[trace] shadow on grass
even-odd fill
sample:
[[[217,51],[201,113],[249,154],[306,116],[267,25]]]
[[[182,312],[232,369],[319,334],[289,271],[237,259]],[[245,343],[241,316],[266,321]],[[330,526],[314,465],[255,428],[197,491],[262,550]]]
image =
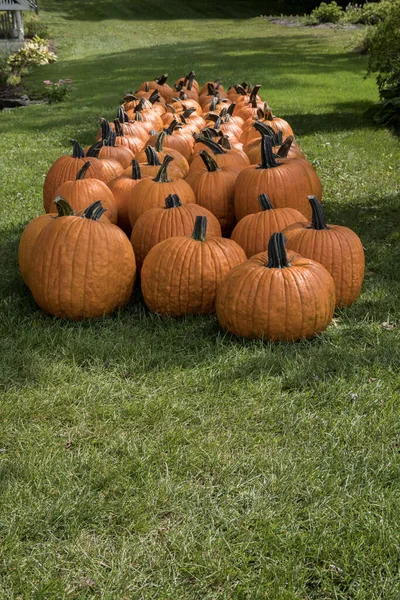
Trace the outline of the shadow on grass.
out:
[[[367,368],[396,369],[396,354],[392,345],[396,331],[377,331],[381,323],[397,313],[400,288],[397,265],[400,261],[400,216],[397,195],[379,199],[379,204],[361,202],[350,205],[330,203],[326,206],[328,222],[345,223],[357,231],[366,247],[367,267],[363,293],[354,306],[337,313],[340,325],[319,338],[306,342],[274,345],[234,338],[221,332],[215,317],[188,317],[178,321],[159,317],[148,312],[137,288],[128,307],[109,317],[78,323],[63,321],[47,316],[37,307],[21,279],[17,265],[17,246],[22,227],[1,232],[1,267],[3,275],[1,284],[2,314],[0,329],[2,368],[0,372],[0,388],[4,390],[34,385],[40,382],[43,370],[56,363],[71,365],[79,371],[112,371],[117,380],[139,380],[147,375],[169,372],[203,370],[216,373],[212,383],[216,387],[248,378],[263,377],[281,377],[283,389],[299,389],[312,385],[318,380],[328,380],[332,378],[349,378]],[[387,348],[377,351],[377,339],[387,340]]]

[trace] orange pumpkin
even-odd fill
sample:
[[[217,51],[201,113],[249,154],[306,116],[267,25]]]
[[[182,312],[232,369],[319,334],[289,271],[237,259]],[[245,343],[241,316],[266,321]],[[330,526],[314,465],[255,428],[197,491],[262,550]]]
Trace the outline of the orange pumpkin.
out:
[[[235,193],[235,209],[236,219],[239,221],[248,214],[260,212],[259,196],[262,192],[267,194],[275,208],[291,207],[296,209],[303,214],[307,219],[311,219],[311,209],[307,197],[310,193],[322,198],[322,189],[320,181],[312,165],[303,159],[275,159],[272,152],[272,139],[264,135],[262,142],[262,163],[258,165],[252,165],[241,172],[236,180]]]
[[[284,234],[275,232],[269,241],[268,252],[262,252],[231,271],[223,281],[218,290],[216,304],[217,316],[221,327],[236,335],[251,338],[260,338],[271,341],[294,341],[315,336],[327,328],[333,316],[335,305],[335,287],[332,277],[321,264],[290,251],[286,254]]]
[[[192,233],[196,217],[203,215],[207,217],[208,226],[207,231],[207,238],[214,237],[221,237],[221,229],[218,220],[211,212],[196,204],[182,204],[178,196],[175,194],[166,197],[164,207],[157,207],[147,211],[140,216],[132,230],[131,241],[134,250],[137,263],[138,272],[144,260],[150,250],[157,244],[167,238],[178,236],[190,236]]]
[[[125,305],[130,297],[134,283],[136,270],[134,253],[128,238],[118,227],[108,222],[98,221],[104,209],[99,201],[86,209],[82,216],[64,216],[51,220],[37,237],[32,249],[31,272],[29,276],[30,287],[36,303],[46,312],[59,317],[76,320],[100,316],[111,313],[114,309]]]
[[[115,160],[121,164],[124,170],[129,165],[134,158],[133,152],[126,146],[116,146],[116,134],[108,128],[109,130],[106,136],[101,141],[97,142],[88,148],[86,150],[86,156],[90,158],[109,159]],[[106,128],[105,123],[108,123],[104,120],[103,127]]]
[[[109,182],[108,186],[113,195],[116,204],[118,208],[118,226],[130,235],[131,228],[128,209],[130,197],[133,189],[142,179],[142,175],[141,170],[137,161],[133,159],[130,172],[126,172],[119,177]]]
[[[259,201],[262,211],[260,212],[248,215],[241,219],[232,232],[231,238],[239,244],[244,250],[248,258],[266,250],[272,234],[283,231],[286,227],[294,223],[303,222],[307,219],[298,210],[291,208],[280,208],[274,209],[267,195],[262,193],[259,197]]]
[[[359,296],[364,276],[365,267],[364,250],[360,239],[355,232],[347,227],[336,225],[327,225],[322,207],[318,199],[314,196],[308,196],[312,209],[312,222],[298,223],[287,227],[284,231],[287,238],[287,247],[302,254],[303,256],[321,263],[331,274],[335,282],[336,292],[336,304],[340,307],[351,305]]]
[[[222,148],[222,146],[210,139],[203,136],[196,136],[195,154],[191,160],[189,172],[190,173],[203,168],[203,162],[199,154],[202,149],[211,150],[214,156],[214,158],[219,167],[227,167],[239,173],[241,171],[251,165],[250,164],[248,158],[239,152],[233,149],[229,150]]]
[[[197,216],[192,236],[181,236],[169,238],[161,242],[152,248],[144,260],[141,275],[142,292],[146,304],[151,311],[165,315],[177,317],[189,314],[205,314],[213,311],[217,290],[223,279],[229,272],[233,268],[246,260],[245,253],[236,243],[231,240],[219,237],[206,238],[207,218],[203,216]]]
[[[166,134],[163,140],[163,144],[164,148],[171,148],[179,152],[188,160],[192,154],[194,145],[194,141],[190,134],[186,136],[178,135],[177,136],[176,131],[179,126],[178,121],[174,120],[168,127],[163,130]],[[150,137],[146,144],[148,146],[154,146],[157,141],[157,134]]]
[[[182,203],[195,203],[196,201],[194,193],[190,185],[182,179],[173,182],[168,176],[168,166],[173,159],[172,156],[167,155],[164,160],[155,179],[148,178],[144,179],[135,186],[129,201],[129,218],[132,228],[138,219],[145,211],[158,206],[164,206],[165,198],[171,194],[177,194],[180,198]]]
[[[167,154],[167,153],[174,158],[174,167],[179,168],[182,174],[182,178],[186,177],[189,172],[189,165],[186,159],[179,151],[172,148],[168,147],[167,152],[164,148],[164,142],[167,134],[163,131],[156,135],[154,147],[149,144],[147,147],[150,147],[154,149],[157,155],[160,162],[162,162]],[[139,163],[144,163],[148,158],[146,151],[146,148],[136,156]]]

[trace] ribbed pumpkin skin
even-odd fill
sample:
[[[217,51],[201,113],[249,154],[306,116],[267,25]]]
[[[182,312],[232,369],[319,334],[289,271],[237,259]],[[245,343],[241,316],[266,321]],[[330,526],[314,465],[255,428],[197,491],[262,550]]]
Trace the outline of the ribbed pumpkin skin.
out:
[[[187,314],[205,314],[213,311],[217,290],[222,280],[233,268],[246,260],[245,252],[233,241],[222,238],[212,238],[202,242],[195,240],[191,237],[173,237],[165,240],[152,248],[144,261],[141,274],[142,292],[147,306],[153,312],[178,317]]]
[[[239,173],[250,165],[249,159],[244,155],[234,150],[229,150],[224,154],[211,154],[220,168],[229,168]],[[190,173],[204,168],[204,164],[199,154],[195,154],[190,164],[189,174]],[[209,148],[205,145],[198,143],[196,145],[196,152],[199,152],[204,149],[209,152]]]
[[[246,153],[252,165],[261,163],[261,138],[257,138],[253,143],[246,147]],[[296,143],[293,143],[289,151],[287,158],[305,158],[305,156]],[[277,153],[280,147],[274,147],[273,150]]]
[[[169,170],[174,167],[178,168],[182,173],[181,178],[185,178],[189,172],[189,166],[188,162],[182,154],[172,148],[168,148],[168,151],[161,151],[156,153],[161,164],[166,156],[171,155],[174,159],[173,163],[170,165]],[[143,149],[141,152],[137,154],[136,159],[138,163],[143,164],[147,163],[147,158],[146,154]]]
[[[277,159],[279,166],[267,169],[258,168],[258,165],[253,165],[241,171],[236,181],[235,192],[235,211],[238,222],[248,214],[259,212],[261,208],[258,199],[259,195],[263,193],[267,194],[275,208],[282,208],[287,207],[294,208],[303,214],[307,219],[311,219],[312,213],[307,197],[309,195],[314,195],[321,200],[322,196],[322,186],[317,174],[311,164],[302,159]]]
[[[154,179],[148,178],[142,180],[132,191],[128,206],[129,218],[132,228],[140,216],[146,211],[158,206],[165,207],[165,198],[171,194],[177,194],[183,204],[188,203],[196,203],[195,195],[190,185],[185,181],[181,179],[176,181],[162,182],[156,182]]]
[[[131,175],[132,171],[130,167],[130,175],[125,174],[109,182],[108,186],[112,194],[118,209],[118,219],[117,223],[119,227],[130,234],[131,230],[131,227],[129,219],[129,202],[133,188],[143,179],[132,179]],[[127,169],[125,173],[129,173]]]
[[[267,250],[269,241],[272,234],[276,232],[281,232],[287,227],[295,223],[306,221],[306,218],[300,212],[295,209],[289,208],[265,210],[258,213],[248,215],[241,220],[235,227],[232,233],[231,238],[243,248],[248,258]]]
[[[208,224],[207,231],[207,239],[214,237],[221,237],[221,229],[218,220],[211,212],[196,204],[186,204],[174,208],[158,207],[145,212],[141,216],[137,221],[132,231],[131,237],[131,241],[134,251],[138,270],[140,270],[143,262],[147,255],[154,246],[168,238],[180,236],[191,236],[197,216],[206,216]]]
[[[32,250],[37,238],[40,233],[57,215],[57,214],[47,214],[41,215],[33,219],[28,223],[23,232],[20,239],[18,251],[18,262],[22,277],[27,286],[29,287],[29,279],[31,270],[30,265],[33,258]]]
[[[336,306],[341,307],[351,305],[359,296],[364,278],[365,262],[363,247],[360,239],[355,232],[346,227],[337,225],[328,225],[328,229],[316,230],[311,228],[311,223],[299,223],[290,226],[284,230],[287,241],[287,248],[298,252],[304,256],[320,263],[327,269],[334,279],[336,288]]]
[[[166,135],[163,145],[165,151],[169,154],[168,149],[170,148],[178,152],[188,161],[193,153],[194,143],[194,139],[187,135],[177,135]],[[146,146],[155,146],[157,139],[157,135],[153,135],[146,143]],[[158,129],[161,130],[162,126]]]
[[[294,341],[306,338],[310,338],[326,329],[332,318],[335,306],[335,289],[332,277],[322,265],[291,252],[287,254],[292,266],[281,269],[264,267],[268,260],[268,253],[264,252],[254,256],[244,264],[232,270],[223,281],[218,290],[216,304],[216,310],[219,323],[226,330],[236,335],[249,338],[263,338],[270,341]]]
[[[75,212],[82,211],[95,201],[100,200],[106,210],[105,215],[112,223],[116,224],[118,219],[118,208],[113,195],[108,186],[102,181],[90,178],[86,178],[81,180],[68,181],[62,184],[55,192],[55,197],[60,196],[66,199]],[[57,212],[56,206],[52,200],[49,206],[47,212]]]
[[[227,169],[208,172],[203,163],[204,169],[191,172],[185,180],[190,185],[194,192],[197,204],[212,212],[219,221],[223,235],[230,235],[235,222],[235,212],[234,201],[235,183],[238,175],[237,172]]]
[[[30,285],[33,296],[37,304],[47,313],[63,318],[77,320],[109,314],[116,308],[125,305],[130,297],[135,279],[136,270],[133,249],[126,235],[117,227],[109,223],[94,221],[80,217],[69,216],[55,219],[40,233],[33,247],[33,258],[31,266]]]
[[[98,153],[98,159],[111,159],[115,160],[122,165],[123,169],[127,168],[135,157],[133,152],[128,146],[118,145],[113,146],[102,146]],[[84,149],[86,154],[90,147]]]
[[[87,160],[87,158],[74,158],[70,156],[62,156],[55,161],[48,172],[45,179],[43,191],[43,199],[44,209],[47,211],[49,205],[56,197],[55,191],[66,181],[75,180],[76,176]],[[123,168],[117,161],[113,160],[105,161],[90,157],[91,165],[87,172],[87,177],[100,180],[106,183],[117,177],[123,173]]]

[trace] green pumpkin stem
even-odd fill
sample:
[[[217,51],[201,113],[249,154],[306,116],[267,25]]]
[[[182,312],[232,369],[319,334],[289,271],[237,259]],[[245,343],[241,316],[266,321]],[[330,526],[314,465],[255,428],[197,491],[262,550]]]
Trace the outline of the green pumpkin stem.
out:
[[[77,140],[73,139],[70,140],[73,145],[72,157],[75,158],[84,158],[85,156],[84,151],[82,147]]]
[[[191,107],[183,111],[182,115],[185,119],[190,117],[195,111],[196,109],[193,107]]]
[[[234,111],[236,107],[236,103],[232,103],[232,105],[231,103],[227,110],[227,114],[231,116],[233,116]]]
[[[271,127],[260,121],[256,121],[253,123],[253,127],[263,136],[268,135],[266,136],[273,137],[275,134],[275,132]]]
[[[201,150],[199,154],[203,161],[206,167],[208,172],[214,172],[218,170],[220,170],[217,163],[216,162],[208,152],[204,150]]]
[[[230,150],[232,149],[232,145],[228,137],[222,134],[218,142],[225,150]]]
[[[141,178],[141,173],[139,164],[134,158],[132,161],[132,174],[131,176],[133,180],[140,180]]]
[[[153,181],[161,183],[165,183],[171,181],[168,177],[168,166],[172,160],[175,160],[172,156],[167,154],[164,159],[162,164],[156,176],[153,180]]]
[[[175,130],[178,126],[179,124],[177,120],[175,118],[166,129],[164,129],[167,135],[173,135],[173,134]]]
[[[170,111],[174,114],[176,114],[177,111],[176,111],[175,107],[171,104],[166,104],[166,108],[169,109],[173,109]],[[167,111],[168,113],[168,110]]]
[[[194,240],[203,242],[206,238],[207,224],[207,217],[205,216],[197,216],[196,218],[193,232],[192,237]]]
[[[89,205],[85,210],[82,215],[82,218],[86,218],[91,220],[98,221],[103,213],[106,212],[107,209],[103,207],[100,200],[98,200]]]
[[[165,205],[167,209],[176,208],[180,206],[182,206],[182,204],[178,195],[176,194],[170,194],[165,200]]]
[[[160,77],[155,79],[156,83],[161,86],[165,84],[168,78],[168,74],[164,74]]]
[[[141,116],[140,112],[135,112],[134,120],[135,119],[137,121],[141,122],[143,121],[142,114]]]
[[[84,179],[87,172],[91,164],[91,162],[87,160],[78,172],[76,176],[76,180],[80,180]]]
[[[91,146],[90,146],[86,153],[86,157],[90,157],[97,158],[101,149],[103,146],[103,141],[98,141],[100,142],[96,142]]]
[[[279,149],[278,148],[277,155],[281,158],[286,158],[288,155],[291,147],[294,140],[293,136],[288,136],[283,144],[282,143]]]
[[[219,144],[208,138],[202,135],[198,135],[196,138],[196,142],[198,142],[202,143],[208,147],[215,154],[226,154],[226,150],[223,149]]]
[[[57,196],[54,201],[54,205],[55,204],[57,209],[58,217],[69,216],[73,216],[74,212],[67,200],[60,196]]]
[[[255,85],[252,90],[250,96],[250,101],[253,101],[254,98],[257,102],[257,96],[259,91],[261,87],[261,85]]]
[[[267,194],[263,193],[264,194],[260,194],[258,198],[262,211],[268,210],[272,210],[273,208],[273,206]]]
[[[135,113],[140,112],[143,110],[144,110],[145,106],[144,107],[146,99],[143,97],[142,97],[137,105],[134,109],[134,111]]]
[[[209,111],[215,111],[217,106],[219,102],[219,98],[215,96],[214,97],[211,101],[209,107]]]
[[[291,266],[287,257],[285,243],[286,245],[286,239],[283,233],[274,233],[271,237],[268,244],[268,262],[265,266],[269,268],[277,268],[281,269]]]
[[[152,94],[150,96],[148,100],[152,103],[150,104],[154,104],[158,101],[159,101],[161,96],[160,95],[158,91],[159,90],[154,90]]]
[[[276,161],[272,151],[272,142],[271,137],[263,136],[261,143],[261,151],[262,161],[258,168],[261,169],[267,169],[277,167],[280,165]]]
[[[321,204],[317,197],[313,195],[309,195],[308,199],[312,209],[312,217],[311,228],[318,230],[329,229],[326,223],[324,212]]]
[[[157,152],[161,152],[163,151],[163,147],[166,135],[165,131],[160,131],[162,132],[158,133],[157,138],[155,144],[155,149]]]
[[[156,149],[150,146],[149,146],[145,148],[145,153],[147,158],[148,164],[148,165],[155,166],[159,166],[161,165]]]
[[[246,90],[243,85],[234,85],[234,88],[237,94],[241,95],[246,96],[247,94]]]

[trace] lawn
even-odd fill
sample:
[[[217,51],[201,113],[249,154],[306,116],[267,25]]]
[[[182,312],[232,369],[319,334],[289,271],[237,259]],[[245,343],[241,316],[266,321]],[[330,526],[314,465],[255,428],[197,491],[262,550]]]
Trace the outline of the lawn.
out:
[[[282,27],[258,17],[257,2],[210,3],[147,2],[42,0],[42,18],[47,20],[59,54],[58,62],[31,73],[28,84],[39,89],[44,79],[72,78],[76,89],[71,99],[60,105],[40,105],[1,114],[0,292],[1,412],[0,447],[0,599],[5,600],[262,600],[397,600],[400,596],[399,546],[400,458],[400,274],[400,143],[388,130],[377,129],[364,112],[378,99],[374,79],[365,79],[366,58],[351,51],[357,31]],[[35,305],[23,283],[17,267],[18,239],[25,224],[42,210],[42,184],[47,169],[58,156],[69,151],[71,136],[88,145],[93,140],[99,116],[113,117],[123,93],[136,88],[141,81],[168,71],[173,80],[193,68],[201,81],[215,75],[228,84],[245,79],[262,85],[262,92],[277,114],[288,119],[323,182],[327,221],[350,226],[361,236],[366,250],[366,277],[361,297],[353,307],[337,312],[330,328],[316,340],[288,345],[245,341],[222,333],[214,316],[173,321],[148,314],[137,291],[127,308],[111,317],[75,324],[46,316]]]

